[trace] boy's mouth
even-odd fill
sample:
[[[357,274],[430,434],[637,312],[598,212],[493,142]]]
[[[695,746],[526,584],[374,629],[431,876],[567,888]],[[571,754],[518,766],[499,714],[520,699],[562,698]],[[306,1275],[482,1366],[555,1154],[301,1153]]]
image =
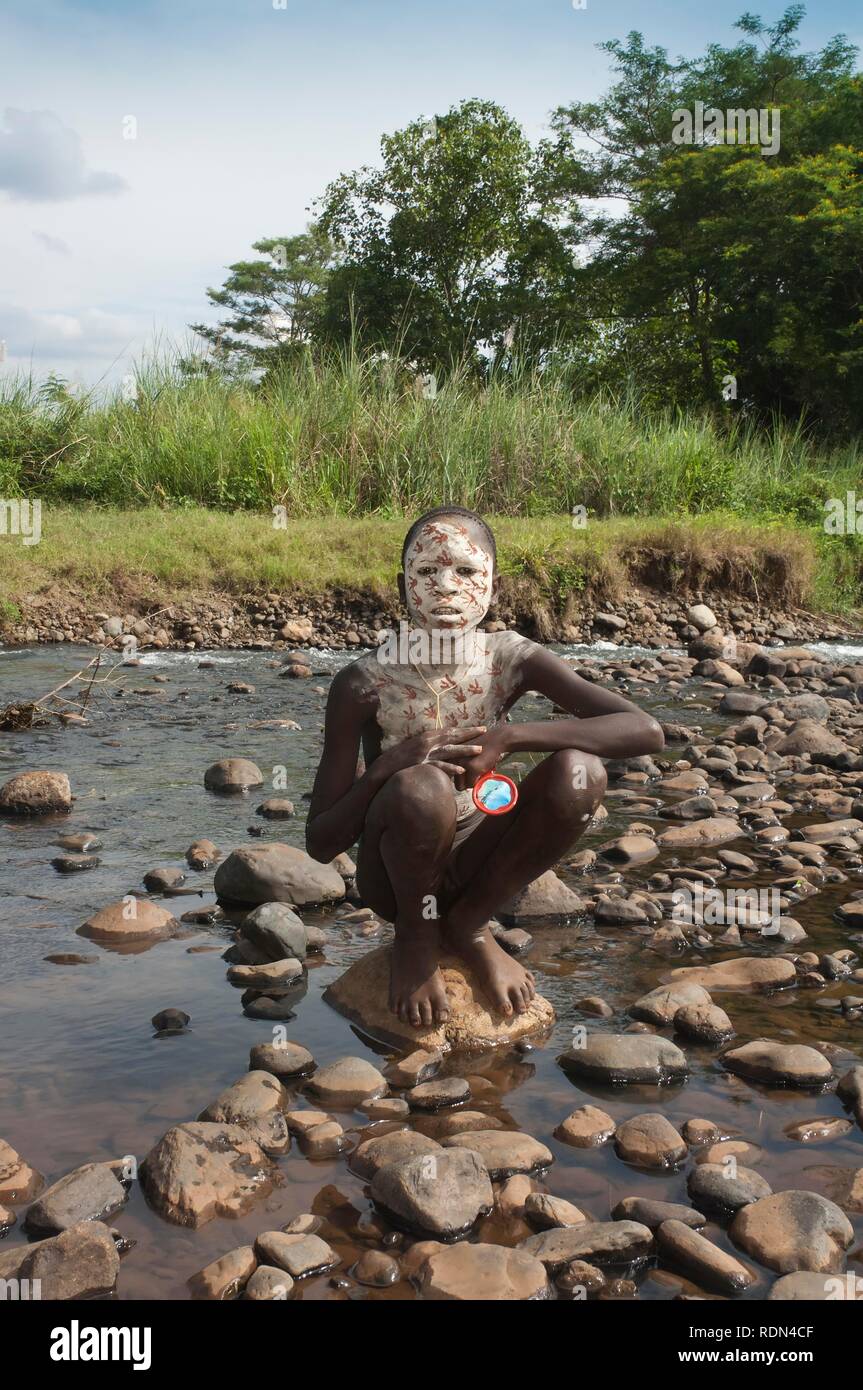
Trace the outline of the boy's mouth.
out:
[[[445,605],[435,607],[432,611],[433,616],[440,617],[461,617],[461,610],[451,606]]]

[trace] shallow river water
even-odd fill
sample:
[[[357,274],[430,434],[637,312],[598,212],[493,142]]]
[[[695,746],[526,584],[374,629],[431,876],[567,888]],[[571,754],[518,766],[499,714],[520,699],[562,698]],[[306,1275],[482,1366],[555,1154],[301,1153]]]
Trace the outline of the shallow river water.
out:
[[[77,798],[71,815],[35,822],[0,822],[0,1135],[51,1183],[83,1162],[144,1154],[173,1124],[192,1119],[247,1068],[250,1046],[272,1040],[271,1024],[246,1017],[221,955],[232,935],[224,926],[190,927],[187,935],[134,954],[117,954],[75,934],[92,911],[141,888],[142,875],[154,866],[184,866],[184,851],[195,838],[210,837],[223,852],[251,842],[246,827],[263,824],[265,838],[303,845],[305,808],[319,754],[325,696],[315,692],[345,658],[317,652],[310,659],[317,679],[286,682],[263,653],[146,654],[140,666],[122,669],[123,697],[100,695],[85,726],[0,735],[0,783],[27,768],[66,770]],[[545,1187],[603,1221],[620,1198],[638,1194],[687,1203],[686,1170],[654,1173],[622,1163],[611,1144],[595,1150],[573,1149],[551,1137],[556,1125],[578,1105],[597,1103],[617,1120],[660,1109],[677,1127],[698,1116],[763,1148],[758,1170],[776,1190],[795,1186],[830,1194],[830,1167],[859,1168],[863,1160],[860,1128],[828,1143],[802,1145],[783,1133],[791,1121],[847,1114],[835,1094],[761,1088],[723,1072],[712,1049],[687,1044],[691,1077],[675,1088],[591,1088],[568,1079],[557,1062],[575,1025],[587,1021],[575,1004],[584,995],[601,995],[616,1011],[615,1019],[590,1025],[615,1031],[627,1026],[625,1008],[679,965],[701,963],[694,949],[672,958],[646,949],[644,936],[588,922],[535,928],[526,961],[558,1014],[554,1034],[541,1046],[446,1062],[444,1073],[485,1076],[495,1089],[472,1103],[549,1145],[555,1157]],[[214,1220],[196,1232],[170,1225],[150,1211],[137,1185],[113,1223],[133,1245],[122,1261],[118,1298],[187,1298],[187,1279],[211,1260],[306,1211],[328,1218],[324,1233],[349,1270],[363,1247],[379,1244],[367,1191],[344,1157],[311,1162],[295,1147],[278,1162],[283,1184],[241,1220]],[[327,929],[330,939],[322,964],[311,957],[307,989],[287,1035],[311,1050],[319,1065],[348,1054],[376,1058],[368,1044],[320,998],[323,988],[359,954],[378,945],[330,914],[303,913]],[[762,1035],[780,1041],[822,1041],[863,1052],[863,1023],[817,1009],[818,992],[792,989],[769,996],[720,995],[742,1041]],[[226,755],[251,757],[265,771],[284,764],[297,815],[289,821],[263,822],[254,809],[269,790],[230,800],[205,791],[202,776],[207,765]],[[91,659],[89,649],[46,647],[0,653],[0,704],[49,691]],[[852,878],[793,909],[811,936],[805,947],[821,951],[854,944],[832,916],[836,904],[862,884]],[[662,718],[718,729],[730,722],[712,712],[694,682],[688,696],[634,695]],[[103,843],[99,868],[65,876],[51,867],[60,833],[94,831]],[[411,1284],[334,1291],[326,1276],[304,1281],[297,1295],[304,1298],[413,1298]],[[212,900],[212,872],[188,872],[186,886],[202,894],[157,900],[177,915]],[[669,1299],[690,1287],[677,1275],[649,1268],[640,1281],[641,1298]],[[149,1020],[166,1006],[184,1009],[192,1018],[187,1033],[156,1038]],[[624,828],[623,804],[611,788],[608,820],[577,847],[597,846]],[[711,950],[708,959],[782,951],[781,945],[766,941],[733,950]],[[863,1216],[851,1214],[856,1237],[848,1267],[863,1275]],[[275,717],[296,719],[300,732],[249,727]],[[775,1276],[764,1270],[746,1297],[763,1298]],[[723,1225],[711,1222],[704,1233],[732,1252]],[[51,964],[46,957],[68,952],[89,958],[84,964]],[[255,695],[230,694],[227,685],[238,678],[255,684]],[[513,718],[538,717],[539,701],[518,705]],[[627,884],[646,882],[656,863],[626,874]],[[356,1111],[338,1118],[358,1132],[369,1123]],[[18,1225],[0,1249],[25,1240]],[[560,875],[576,889],[580,881],[562,868]]]

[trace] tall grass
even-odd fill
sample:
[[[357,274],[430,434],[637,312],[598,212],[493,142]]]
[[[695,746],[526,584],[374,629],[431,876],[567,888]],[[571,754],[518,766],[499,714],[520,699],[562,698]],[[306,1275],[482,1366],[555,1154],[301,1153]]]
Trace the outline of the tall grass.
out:
[[[580,504],[595,516],[697,515],[721,509],[743,517],[788,517],[811,525],[822,522],[824,501],[860,485],[859,445],[819,446],[801,426],[777,422],[766,430],[733,415],[645,414],[635,396],[576,399],[562,374],[518,367],[483,384],[457,371],[428,400],[404,366],[349,352],[304,357],[265,384],[184,375],[169,359],[141,364],[134,393],[119,391],[105,398],[71,396],[57,385],[39,388],[21,378],[0,383],[0,496],[30,495],[64,501],[85,499],[117,506],[202,504],[219,509],[265,509],[283,503],[291,516],[400,515],[448,501],[516,517],[561,514]]]

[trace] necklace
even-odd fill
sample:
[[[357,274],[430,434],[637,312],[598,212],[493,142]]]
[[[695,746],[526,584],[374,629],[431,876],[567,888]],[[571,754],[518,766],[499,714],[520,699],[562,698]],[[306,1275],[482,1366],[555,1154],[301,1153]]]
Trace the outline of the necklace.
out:
[[[425,678],[416,663],[410,660],[410,664],[431,693],[435,700],[435,730],[443,729],[440,709],[442,692],[435,690],[434,686]]]

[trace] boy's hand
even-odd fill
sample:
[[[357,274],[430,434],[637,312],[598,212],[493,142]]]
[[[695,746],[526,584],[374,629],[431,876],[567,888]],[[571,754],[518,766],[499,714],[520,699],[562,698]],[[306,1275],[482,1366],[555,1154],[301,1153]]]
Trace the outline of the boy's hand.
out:
[[[465,762],[461,771],[464,778],[464,786],[468,787],[473,785],[479,777],[493,770],[497,764],[509,751],[506,745],[506,728],[501,726],[496,727],[484,733],[481,739],[481,746]]]
[[[463,778],[467,761],[483,753],[483,744],[475,740],[486,734],[485,725],[458,730],[436,730],[411,737],[383,752],[372,766],[382,763],[387,776],[406,768],[426,764],[440,768],[452,777]]]

